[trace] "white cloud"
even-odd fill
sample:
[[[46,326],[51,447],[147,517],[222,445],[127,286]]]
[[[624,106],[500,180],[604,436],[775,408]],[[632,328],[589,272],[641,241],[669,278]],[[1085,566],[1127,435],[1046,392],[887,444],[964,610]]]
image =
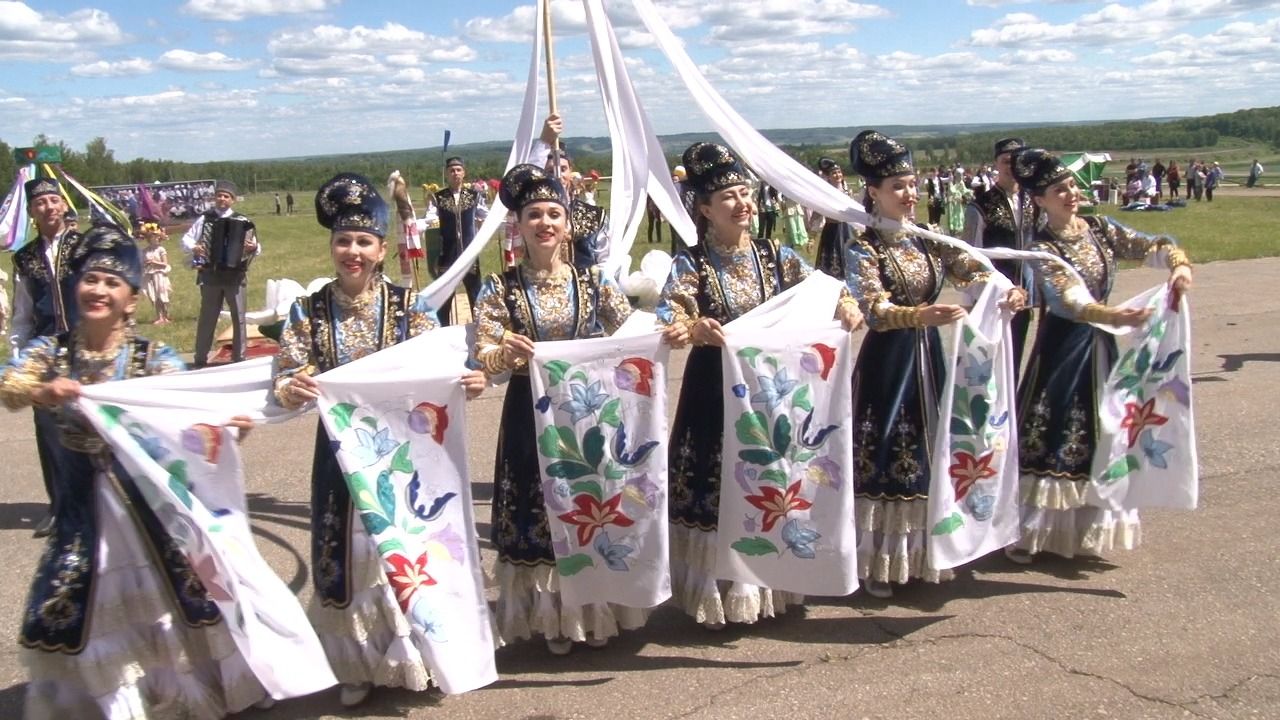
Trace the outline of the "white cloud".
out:
[[[974,30],[970,36],[968,44],[979,47],[1037,47],[1059,42],[1074,45],[1120,46],[1141,42],[1158,42],[1176,33],[1177,29],[1193,21],[1232,16],[1263,8],[1275,8],[1278,4],[1272,0],[1150,0],[1138,5],[1109,4],[1096,11],[1087,13],[1072,21],[1058,24],[1050,23],[1030,13],[1013,13],[1005,15],[991,27]]]
[[[95,48],[125,43],[129,39],[107,12],[96,9],[80,9],[66,15],[37,11],[23,2],[2,1],[0,5],[0,59],[42,61],[52,62],[82,59]]]
[[[372,28],[358,25],[350,28],[328,25],[321,25],[302,30],[291,30],[278,33],[269,40],[267,48],[272,57],[272,68],[283,74],[290,75],[336,73],[351,74],[381,69],[384,65],[398,67],[413,67],[426,62],[468,62],[478,57],[473,49],[457,41],[437,37],[388,21],[382,27]]]
[[[124,60],[112,61],[101,60],[72,66],[69,71],[73,75],[80,77],[89,77],[98,78],[135,76],[153,72],[153,64],[148,60],[141,58],[129,58]]]
[[[1040,49],[1021,49],[1002,57],[1007,62],[1022,64],[1070,63],[1077,61],[1077,55],[1072,51],[1062,48],[1051,47]]]
[[[171,49],[161,55],[156,64],[170,70],[193,72],[215,72],[238,71],[252,67],[253,61],[241,60],[230,57],[220,52],[199,53],[182,49]]]
[[[339,0],[188,0],[182,7],[182,11],[205,20],[238,21],[251,17],[270,16],[318,12],[326,10],[329,6],[338,4]]]

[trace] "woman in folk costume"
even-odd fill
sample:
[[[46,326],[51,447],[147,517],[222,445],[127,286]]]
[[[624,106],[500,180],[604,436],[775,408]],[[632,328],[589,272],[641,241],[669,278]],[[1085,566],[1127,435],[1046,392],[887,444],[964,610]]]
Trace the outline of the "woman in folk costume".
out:
[[[945,202],[945,217],[946,231],[953,236],[959,237],[964,228],[966,206],[973,197],[972,193],[964,182],[964,176],[962,168],[955,168],[947,188]]]
[[[815,264],[818,269],[842,281],[846,275],[845,264],[845,251],[854,234],[854,228],[848,223],[837,219],[826,218],[819,239]],[[819,171],[823,178],[843,193],[847,193],[847,186],[844,180],[843,168],[832,158],[824,157],[819,160]]]
[[[848,248],[848,284],[870,326],[854,370],[853,407],[856,524],[859,530],[859,573],[866,578],[865,589],[875,597],[891,597],[893,583],[905,583],[917,576],[936,583],[944,574],[927,567],[927,500],[932,473],[930,455],[945,367],[938,327],[956,322],[966,315],[961,306],[936,303],[947,279],[960,288],[987,281],[989,273],[966,254],[902,231],[891,232],[868,227]],[[859,134],[850,145],[851,163],[866,184],[866,206],[876,216],[909,224],[917,201],[916,176],[910,151],[898,141],[870,129]],[[1025,292],[1016,288],[1002,301],[1014,310],[1025,304]]]
[[[322,185],[315,198],[317,221],[330,232],[329,248],[337,278],[309,296],[295,300],[282,333],[275,369],[275,397],[282,406],[294,409],[318,398],[318,385],[313,376],[422,334],[438,325],[424,298],[385,280],[382,269],[387,249],[388,207],[369,180],[353,173],[341,173]],[[385,575],[373,542],[361,521],[355,516],[347,484],[323,424],[318,424],[312,468],[311,514],[312,574],[315,590],[308,613],[341,686],[340,701],[348,708],[365,700],[374,685],[422,690],[429,686],[429,671]],[[483,389],[483,374],[474,371],[460,378],[472,398]]]
[[[721,351],[724,341],[722,326],[805,279],[813,270],[793,249],[750,236],[750,219],[755,210],[747,174],[731,150],[715,143],[696,143],[686,150],[682,159],[694,197],[694,211],[698,232],[697,243],[677,253],[657,309],[658,321],[665,326],[668,342],[677,348],[691,342],[695,345],[688,359],[669,446],[672,594],[682,609],[710,629],[722,629],[726,622],[750,622],[784,612],[788,604],[802,603],[803,596],[742,583],[722,587],[714,576],[718,524],[724,415]],[[834,312],[849,330],[857,327],[862,320],[852,299],[844,295]]]
[[[572,606],[563,604],[542,491],[528,365],[536,342],[598,337],[612,334],[630,316],[631,308],[624,293],[597,265],[581,271],[563,259],[562,247],[571,239],[566,191],[560,182],[532,164],[521,164],[508,171],[500,183],[500,200],[514,213],[526,250],[525,258],[514,267],[485,279],[477,300],[476,357],[489,376],[512,372],[503,408],[495,462],[491,540],[499,553],[495,571],[499,585],[497,620],[502,640],[509,642],[539,634],[544,637],[549,651],[560,656],[571,651],[574,640],[601,647],[621,629],[641,627],[648,613],[643,609],[605,603]]]
[[[28,596],[20,634],[20,656],[30,676],[24,717],[135,719],[178,711],[195,718],[220,718],[253,705],[269,706],[271,701],[236,646],[220,612],[183,553],[145,501],[138,487],[91,425],[71,407],[85,385],[185,370],[173,349],[134,334],[133,320],[142,276],[141,259],[133,240],[113,225],[92,228],[71,260],[80,319],[72,332],[34,339],[10,364],[0,381],[0,398],[10,410],[33,406],[55,409],[59,431],[54,485],[56,518]],[[246,433],[252,422],[239,416],[230,423]]]
[[[1115,512],[1085,505],[1097,439],[1097,378],[1106,377],[1117,358],[1114,336],[1089,324],[1095,322],[1116,326],[1140,326],[1151,313],[1145,309],[1122,309],[1106,306],[1116,277],[1118,259],[1138,260],[1152,255],[1170,268],[1172,289],[1180,293],[1190,288],[1192,275],[1189,260],[1170,238],[1142,235],[1105,217],[1079,217],[1079,192],[1073,175],[1058,158],[1042,150],[1027,150],[1017,157],[1014,170],[1021,187],[1031,194],[1038,215],[1047,221],[1037,232],[1030,250],[1059,255],[1077,271],[1079,278],[1055,262],[1037,261],[1034,266],[1048,309],[1042,318],[1019,395],[1022,539],[1006,552],[1015,562],[1028,563],[1042,550],[1069,557],[1080,554],[1097,556],[1116,547],[1131,549],[1141,541],[1137,511]]]

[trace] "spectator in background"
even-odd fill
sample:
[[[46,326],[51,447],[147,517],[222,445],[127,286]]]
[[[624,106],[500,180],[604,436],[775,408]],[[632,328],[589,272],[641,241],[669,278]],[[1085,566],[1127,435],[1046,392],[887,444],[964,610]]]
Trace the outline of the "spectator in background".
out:
[[[1193,158],[1188,161],[1186,171],[1186,199],[1190,201],[1196,191],[1198,178],[1199,164],[1197,160]]]
[[[1205,175],[1205,194],[1207,202],[1213,202],[1213,193],[1222,181],[1224,174],[1218,162],[1215,161]]]
[[[275,214],[279,216],[282,214],[282,204],[281,197],[277,191],[274,195],[274,200]]]
[[[647,242],[653,245],[655,232],[658,244],[662,242],[662,226],[663,218],[657,206],[653,201],[652,197],[646,197],[646,212],[648,223],[646,232]]]
[[[1154,164],[1151,169],[1151,176],[1154,181],[1154,186],[1155,192],[1154,201],[1159,202],[1163,197],[1163,181],[1166,175],[1167,168],[1161,163],[1160,159],[1156,158]]]
[[[1171,160],[1166,173],[1171,201],[1179,198],[1179,192],[1181,176],[1181,172],[1176,160]]]
[[[294,212],[294,205],[295,203],[294,198],[291,192],[286,192],[286,204],[287,214],[292,215]]]
[[[1246,184],[1246,187],[1251,188],[1255,187],[1260,177],[1265,170],[1256,157],[1251,166]]]
[[[928,223],[935,228],[940,225],[944,207],[944,198],[941,180],[936,169],[930,168],[924,184],[928,207]]]

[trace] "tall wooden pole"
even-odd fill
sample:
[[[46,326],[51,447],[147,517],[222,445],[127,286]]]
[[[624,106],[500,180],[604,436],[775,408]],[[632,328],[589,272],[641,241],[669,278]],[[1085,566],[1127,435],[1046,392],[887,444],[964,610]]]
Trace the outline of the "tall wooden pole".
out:
[[[546,55],[546,74],[549,108],[550,114],[558,114],[554,59],[554,46],[552,32],[552,0],[543,0],[543,32]],[[552,173],[553,177],[560,178],[560,154],[559,141],[558,137],[551,147]]]

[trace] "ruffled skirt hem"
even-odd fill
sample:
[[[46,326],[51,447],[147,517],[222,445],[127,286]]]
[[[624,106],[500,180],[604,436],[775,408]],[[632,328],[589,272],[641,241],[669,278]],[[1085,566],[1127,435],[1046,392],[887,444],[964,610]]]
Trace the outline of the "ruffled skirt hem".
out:
[[[858,553],[858,571],[861,579],[881,582],[906,583],[915,577],[933,583],[951,579],[954,575],[952,570],[940,570],[929,567],[927,560],[928,539],[927,499],[900,500],[855,498],[856,526],[859,532]]]
[[[1031,553],[1048,552],[1069,558],[1079,555],[1098,557],[1117,549],[1132,550],[1141,545],[1141,525],[1137,509],[1117,511],[1087,505],[1087,482],[1024,473],[1021,477],[1021,538],[1016,547]]]
[[[499,589],[496,618],[498,634],[504,643],[529,638],[536,634],[548,639],[563,638],[579,642],[589,639],[604,640],[618,635],[621,631],[641,628],[647,620],[650,610],[611,603],[595,603],[579,606],[564,606],[560,593],[559,576],[553,564],[519,565],[499,560],[495,567],[496,582]]]
[[[703,624],[754,623],[760,619],[785,613],[788,605],[804,605],[804,595],[739,582],[719,581],[713,576],[717,553],[717,532],[690,528],[672,523],[670,529],[672,596],[679,607],[698,622]]]

